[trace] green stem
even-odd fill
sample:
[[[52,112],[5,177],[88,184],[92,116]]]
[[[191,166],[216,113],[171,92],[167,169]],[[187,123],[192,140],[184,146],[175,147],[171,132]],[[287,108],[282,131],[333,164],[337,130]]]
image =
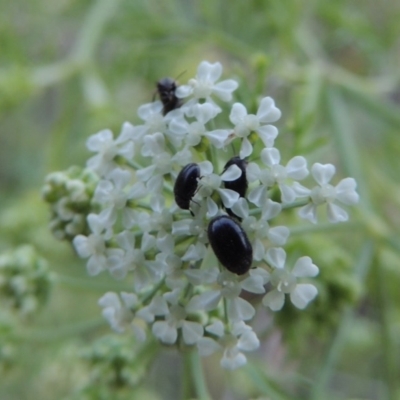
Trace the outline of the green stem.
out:
[[[287,209],[301,207],[306,205],[309,203],[309,199],[307,198],[308,199],[299,200],[291,203],[283,204],[282,205],[282,209]]]
[[[119,4],[119,0],[97,0],[92,6],[85,19],[78,37],[78,41],[73,49],[71,58],[77,60],[81,63],[84,64],[91,61],[94,55],[95,50],[99,42],[105,27],[108,22],[113,15],[115,10]]]
[[[187,366],[191,373],[191,377],[197,400],[211,400],[211,397],[208,391],[207,385],[203,371],[201,360],[200,356],[197,349],[186,352],[184,357],[188,359],[185,362],[185,367]]]
[[[158,284],[154,286],[154,287],[151,291],[144,295],[140,302],[143,304],[147,304],[154,296],[163,285],[164,285],[165,279],[162,279]]]

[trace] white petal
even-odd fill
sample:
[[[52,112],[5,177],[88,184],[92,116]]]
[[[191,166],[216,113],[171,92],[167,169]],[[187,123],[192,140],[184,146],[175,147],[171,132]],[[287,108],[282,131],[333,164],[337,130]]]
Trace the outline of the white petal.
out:
[[[241,159],[243,159],[251,155],[253,150],[253,147],[247,137],[244,137],[242,141],[241,148],[239,154]]]
[[[318,267],[314,264],[313,265],[312,260],[311,258],[307,256],[303,256],[298,259],[293,268],[292,272],[294,276],[299,277],[313,277],[317,275],[318,275],[319,271]]]
[[[96,134],[89,137],[86,143],[86,145],[89,151],[96,152],[100,151],[104,144],[107,143],[111,144],[113,140],[113,134],[110,130],[106,129],[101,131]]]
[[[359,202],[359,196],[356,190],[357,185],[356,181],[352,178],[345,178],[339,182],[335,189],[336,189],[336,198],[341,202],[348,205],[353,205]]]
[[[334,223],[347,221],[349,218],[348,213],[338,205],[332,203],[328,203],[327,206],[327,213],[329,222]]]
[[[246,357],[243,353],[236,351],[233,355],[231,354],[230,353],[228,348],[224,353],[224,354],[220,362],[220,365],[224,368],[230,370],[234,370],[241,367],[247,363],[247,361]]]
[[[156,170],[156,165],[151,165],[149,166],[136,171],[136,175],[138,179],[144,182],[148,181],[153,175],[155,170]]]
[[[117,294],[113,292],[106,292],[98,301],[98,305],[102,307],[103,308],[107,307],[111,307],[116,309],[120,309],[121,307],[121,303],[119,298]]]
[[[191,234],[190,229],[190,224],[192,221],[188,219],[184,219],[182,220],[173,222],[172,225],[172,235],[180,236],[181,235],[189,235]]]
[[[287,227],[283,226],[279,226],[271,228],[268,231],[268,239],[274,244],[279,246],[283,246],[286,242],[290,234],[290,230]]]
[[[255,309],[250,303],[243,299],[239,297],[231,299],[228,299],[228,316],[231,321],[243,321],[250,320],[255,314]]]
[[[311,190],[305,187],[297,182],[295,182],[292,184],[292,188],[295,192],[297,197],[302,197],[309,196],[311,192]]]
[[[238,84],[235,80],[229,79],[220,82],[213,86],[213,93],[222,100],[225,101],[231,101],[232,97],[232,92],[237,89],[238,85]]]
[[[144,104],[139,107],[137,111],[138,116],[143,120],[146,121],[150,120],[154,118],[155,114],[161,114],[161,112],[163,108],[161,101],[158,101],[150,103]]]
[[[213,171],[213,166],[211,162],[207,160],[208,161],[205,161],[198,163],[199,168],[200,168],[201,173],[202,177],[204,175],[210,175]]]
[[[175,94],[178,98],[184,98],[190,96],[193,92],[193,87],[188,85],[181,85],[176,89]]]
[[[274,288],[273,290],[266,294],[263,299],[262,301],[263,305],[269,307],[272,311],[276,311],[280,310],[283,306],[284,305],[285,295],[281,292],[280,292]]]
[[[260,347],[260,342],[255,332],[251,331],[247,331],[242,334],[238,342],[237,346],[239,350],[246,351],[253,351]]]
[[[324,164],[316,163],[311,167],[311,172],[316,182],[321,186],[327,184],[331,179],[335,173],[335,169],[334,165],[330,164]]]
[[[208,356],[221,349],[221,346],[214,340],[208,337],[203,337],[197,342],[197,346],[199,351],[200,356],[204,357]]]
[[[239,194],[233,190],[229,189],[218,189],[218,193],[220,194],[221,199],[223,203],[226,208],[230,208],[237,202],[239,198]]]
[[[152,329],[152,331],[154,335],[164,343],[168,344],[172,344],[176,342],[177,336],[177,331],[175,327],[170,326],[167,322],[163,321],[157,321],[153,324]]]
[[[274,148],[266,148],[262,150],[261,154],[261,158],[264,164],[268,166],[279,165],[280,161],[280,153],[278,149]]]
[[[257,261],[262,261],[260,260],[264,259],[265,253],[265,249],[264,245],[262,241],[258,239],[257,238],[253,244],[253,259]]]
[[[216,336],[221,337],[224,335],[224,326],[222,322],[223,321],[218,320],[209,325],[204,329],[208,332]]]
[[[189,302],[185,309],[190,312],[201,310],[208,311],[215,309],[218,305],[221,298],[221,294],[220,291],[210,291],[194,296]]]
[[[231,122],[235,125],[236,125],[242,121],[245,116],[247,116],[247,112],[246,108],[243,104],[239,103],[234,103],[231,110],[229,118]]]
[[[208,197],[207,200],[207,217],[210,218],[216,215],[218,211],[218,205],[210,198],[212,197]]]
[[[204,330],[202,325],[198,323],[189,321],[185,321],[183,324],[182,328],[182,332],[184,341],[187,345],[192,345],[196,343],[203,335]]]
[[[115,186],[116,191],[117,190],[121,190],[128,184],[131,179],[131,172],[127,170],[124,170],[120,168],[115,168],[107,177],[108,179],[113,181]]]
[[[129,140],[134,140],[135,136],[135,128],[132,124],[128,122],[124,122],[121,128],[121,131],[119,135],[116,140],[116,143],[121,144]]]
[[[138,299],[137,295],[133,293],[121,292],[121,298],[124,304],[127,308],[131,308],[138,304]]]
[[[251,190],[248,195],[248,200],[254,204],[259,207],[263,206],[267,200],[267,192],[265,186],[261,185],[260,185]]]
[[[90,228],[92,232],[96,235],[100,235],[100,234],[104,229],[104,222],[102,218],[98,215],[94,214],[89,214],[87,218],[87,221]]]
[[[242,170],[235,164],[234,164],[230,166],[229,167],[221,176],[221,179],[224,181],[233,181],[239,179],[242,174]]]
[[[220,109],[215,105],[211,103],[204,103],[202,104],[197,104],[197,105],[193,107],[193,115],[198,121],[199,122],[204,125],[217,115],[220,111]]]
[[[174,134],[183,135],[188,133],[189,125],[187,121],[182,117],[183,118],[176,118],[172,119],[169,125],[169,128]]]
[[[296,307],[300,309],[304,309],[310,301],[311,301],[315,298],[318,293],[318,291],[314,285],[310,284],[298,284],[294,290],[294,291],[290,293],[290,297],[291,301]]]
[[[288,163],[286,167],[286,171],[289,177],[295,180],[301,180],[308,176],[309,172],[307,168],[307,162],[305,158],[301,156],[296,156],[291,159]]]
[[[73,240],[73,244],[76,251],[78,255],[82,258],[86,258],[90,256],[91,255],[91,251],[89,246],[88,245],[88,241],[87,237],[82,235],[77,235]]]
[[[249,207],[247,202],[245,198],[239,198],[237,202],[231,208],[235,215],[236,215],[242,218],[247,218],[249,214]]]
[[[296,200],[296,192],[289,186],[285,184],[282,183],[278,185],[281,192],[281,195],[282,203],[290,203]]]
[[[256,131],[262,140],[265,146],[268,147],[272,147],[276,138],[278,135],[278,130],[275,126],[271,125],[263,125],[265,126],[260,126]]]
[[[280,110],[276,107],[275,106],[274,100],[270,97],[266,97],[261,100],[257,113],[257,117],[259,118],[260,122],[267,123],[274,122],[278,120],[281,116],[281,114]]]
[[[246,169],[246,173],[248,181],[251,182],[255,181],[259,179],[260,171],[260,167],[255,163],[252,162],[248,164]]]
[[[106,269],[107,262],[105,257],[101,255],[94,255],[89,258],[87,265],[87,271],[90,276],[95,276],[99,274],[101,272]]]
[[[206,270],[202,269],[189,269],[185,271],[185,274],[192,285],[197,285],[210,284],[215,283],[219,274],[219,272],[218,268],[211,268]]]
[[[269,248],[266,254],[266,261],[274,267],[279,269],[283,269],[285,266],[286,256],[286,252],[281,248]]]
[[[241,288],[245,290],[252,293],[261,294],[265,293],[264,283],[264,279],[260,276],[255,275],[251,275],[241,282]]]
[[[152,314],[156,316],[163,316],[168,314],[169,312],[168,306],[166,301],[163,297],[159,296],[155,297],[154,297],[149,306],[149,309]]]
[[[281,212],[282,208],[281,204],[273,201],[269,199],[267,199],[263,204],[263,213],[262,215],[263,219],[267,220],[267,221],[275,217]]]
[[[215,147],[219,149],[223,148],[228,137],[230,133],[228,130],[219,129],[217,130],[211,131],[206,133],[205,135]]]
[[[311,203],[299,209],[298,214],[301,218],[308,220],[313,223],[316,224],[317,222],[317,213],[316,215],[317,208],[318,207]]]
[[[197,71],[197,76],[198,80],[210,81],[213,83],[217,81],[220,77],[222,73],[222,67],[221,63],[218,62],[214,63],[210,63],[206,61],[202,61],[199,65]]]

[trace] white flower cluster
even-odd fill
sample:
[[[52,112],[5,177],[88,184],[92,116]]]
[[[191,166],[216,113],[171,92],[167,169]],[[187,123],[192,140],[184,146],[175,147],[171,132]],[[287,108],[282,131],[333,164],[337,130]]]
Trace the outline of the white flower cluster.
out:
[[[254,317],[256,309],[240,295],[245,291],[262,296],[262,304],[274,311],[282,309],[287,294],[295,307],[302,309],[317,296],[317,288],[306,280],[317,275],[319,270],[308,256],[299,258],[290,269],[286,262],[286,254],[282,247],[288,239],[289,229],[284,226],[270,226],[271,221],[293,202],[304,199],[299,216],[316,223],[317,207],[326,204],[329,222],[347,221],[348,214],[334,202],[354,205],[358,200],[355,180],[348,177],[335,186],[328,184],[335,171],[333,165],[314,164],[310,170],[318,185],[311,190],[297,183],[309,175],[306,159],[298,155],[282,165],[279,151],[273,146],[279,130],[273,125],[282,115],[271,97],[261,99],[256,114],[249,114],[243,104],[234,103],[227,119],[218,101],[229,102],[239,83],[233,80],[219,81],[222,73],[222,64],[203,61],[198,67],[197,76],[168,95],[174,96],[176,108],[166,113],[162,101],[156,101],[139,107],[138,114],[143,123],[136,125],[125,122],[117,139],[108,129],[89,137],[87,148],[96,154],[88,160],[87,167],[98,174],[100,180],[94,192],[94,201],[101,206],[101,212],[86,216],[91,234],[76,236],[73,241],[77,254],[87,259],[88,274],[95,275],[107,269],[114,279],[132,279],[132,293],[106,293],[99,301],[104,316],[115,331],[121,332],[130,327],[140,339],[145,339],[149,329],[163,343],[197,346],[201,355],[208,355],[218,351],[222,352],[221,366],[232,370],[246,363],[244,352],[256,350],[260,342],[248,322]],[[206,229],[211,220],[226,214],[240,234],[246,236],[251,246],[251,270],[239,275],[225,268],[214,255]],[[195,176],[179,174],[190,164],[194,165]],[[281,202],[271,201],[270,193],[277,188],[280,192]],[[242,259],[239,247],[226,257]],[[262,165],[244,160],[250,155],[255,159],[261,158]],[[235,157],[244,164],[228,163]],[[188,205],[181,209],[176,203]],[[169,96],[159,96],[166,102]]]

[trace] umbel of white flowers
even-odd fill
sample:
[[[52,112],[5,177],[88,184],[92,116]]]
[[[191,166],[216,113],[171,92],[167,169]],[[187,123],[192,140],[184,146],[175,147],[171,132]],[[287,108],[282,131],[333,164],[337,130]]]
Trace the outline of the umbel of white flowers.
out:
[[[222,353],[221,366],[232,370],[247,363],[245,353],[259,348],[259,340],[249,323],[256,311],[252,304],[241,296],[243,290],[262,296],[262,304],[273,311],[281,310],[287,297],[296,308],[303,309],[317,296],[317,289],[309,280],[320,272],[309,256],[302,256],[292,265],[286,261],[286,254],[283,248],[289,236],[289,228],[275,224],[279,214],[303,200],[298,216],[317,223],[317,208],[326,206],[330,222],[346,221],[349,214],[338,204],[351,205],[358,203],[355,179],[346,178],[333,187],[330,183],[335,171],[334,165],[316,163],[310,168],[317,185],[310,189],[300,184],[309,174],[306,158],[298,155],[281,164],[280,151],[273,146],[279,130],[272,124],[280,118],[281,113],[270,96],[261,99],[256,114],[250,114],[242,103],[233,103],[228,118],[218,118],[224,112],[219,102],[230,102],[239,83],[231,79],[221,81],[222,64],[202,61],[195,77],[174,92],[176,108],[164,114],[164,103],[157,101],[139,106],[138,115],[142,122],[136,125],[125,122],[119,135],[115,138],[110,130],[103,130],[87,139],[87,148],[95,154],[87,161],[87,168],[99,176],[93,199],[100,211],[86,215],[91,234],[74,236],[73,243],[79,256],[87,259],[87,271],[92,276],[107,270],[113,278],[131,282],[131,292],[108,292],[98,300],[104,316],[114,331],[132,330],[140,340],[146,340],[150,332],[163,343],[170,345],[177,343],[198,347],[200,354],[206,356],[218,351]],[[248,272],[239,275],[225,268],[215,256],[209,242],[207,228],[211,220],[228,212],[240,233],[248,238],[252,251],[251,267]],[[197,165],[199,173],[194,182],[193,198],[188,198],[188,209],[180,209],[174,200],[174,185],[181,170],[190,163]],[[223,167],[233,156],[242,160],[251,155],[261,163],[245,162],[242,170],[236,163]],[[241,180],[245,194],[229,187],[228,183]],[[280,192],[280,202],[271,200],[270,192],[276,189]],[[231,122],[227,125],[220,125],[219,120]]]

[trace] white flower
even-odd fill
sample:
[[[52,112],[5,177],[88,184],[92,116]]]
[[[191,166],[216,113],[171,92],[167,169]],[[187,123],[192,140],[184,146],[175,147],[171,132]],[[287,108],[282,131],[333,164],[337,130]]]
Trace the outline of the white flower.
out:
[[[137,292],[161,280],[164,275],[164,263],[157,260],[148,260],[146,257],[148,252],[154,248],[156,241],[154,237],[144,232],[140,245],[140,249],[135,247],[135,236],[133,232],[128,231],[124,231],[115,237],[116,241],[121,249],[115,249],[108,259],[108,264],[110,269],[110,273],[117,279],[123,279],[126,275],[128,271],[134,271],[135,275],[133,285]],[[114,251],[123,249],[123,251]]]
[[[249,320],[255,315],[255,309],[251,304],[239,296],[242,289],[241,283],[238,276],[226,270],[218,274],[217,281],[220,287],[219,290],[210,290],[198,295],[195,295],[189,302],[187,306],[187,311],[197,311],[199,310],[210,311],[217,308],[222,298],[227,299],[227,314],[230,321],[238,321]],[[253,286],[249,285],[245,289],[250,291]],[[258,287],[255,292],[258,293]]]
[[[238,83],[231,79],[216,83],[221,76],[222,72],[222,65],[218,62],[212,64],[206,61],[202,61],[198,67],[196,78],[189,80],[188,85],[182,85],[177,88],[176,93],[176,97],[183,98],[193,95],[197,99],[205,99],[209,100],[212,93],[224,101],[230,101],[232,97],[232,92],[238,87]]]
[[[160,193],[162,190],[164,182],[164,175],[169,174],[174,174],[173,167],[176,165],[182,166],[186,165],[192,161],[192,153],[186,148],[184,148],[173,155],[167,151],[156,154],[153,157],[150,165],[136,171],[137,178],[141,181],[146,183],[147,189],[152,193]]]
[[[242,138],[242,142],[240,152],[240,158],[244,158],[248,156],[252,153],[253,147],[247,137],[253,132],[257,133],[266,147],[272,147],[275,139],[278,135],[278,131],[276,127],[267,123],[278,121],[281,115],[280,109],[276,108],[273,98],[267,97],[262,99],[256,115],[252,114],[247,114],[247,111],[244,105],[240,103],[235,103],[232,107],[230,115],[230,121],[235,125],[234,132],[236,137]]]
[[[282,208],[280,204],[269,199],[261,201],[253,199],[256,202],[262,207],[262,214],[261,218],[257,219],[253,216],[248,215],[250,211],[247,200],[241,197],[234,205],[231,210],[242,219],[242,226],[247,233],[255,239],[252,240],[253,250],[253,258],[256,260],[260,260],[264,258],[265,251],[263,242],[266,237],[275,245],[284,245],[286,242],[290,232],[287,227],[283,226],[270,227],[268,221],[276,216],[281,212]]]
[[[135,129],[130,123],[124,122],[121,133],[115,141],[112,132],[109,130],[103,130],[89,137],[86,143],[88,150],[98,153],[96,155],[90,158],[87,162],[87,168],[94,171],[102,177],[118,166],[114,161],[116,156],[121,156],[127,159],[132,159],[134,152],[134,144],[132,139],[134,130]]]
[[[205,328],[206,333],[216,337],[216,340],[210,337],[205,336],[196,343],[201,356],[208,356],[219,350],[223,350],[223,355],[220,362],[222,367],[229,370],[234,370],[246,364],[247,363],[247,359],[243,352],[252,351],[256,350],[260,344],[259,340],[252,328],[241,321],[233,323],[230,332],[225,333],[222,322],[218,320]]]
[[[174,305],[170,307],[169,313],[165,316],[165,320],[154,322],[152,329],[153,334],[162,342],[168,344],[173,344],[176,342],[178,335],[178,329],[181,329],[183,341],[188,345],[194,345],[203,335],[203,326],[196,322],[186,320],[187,314],[184,308],[178,305]]]
[[[102,313],[103,317],[107,320],[113,330],[120,333],[124,331],[127,326],[132,322],[134,315],[131,310],[138,304],[138,299],[136,295],[131,293],[121,292],[120,297],[121,295],[122,302],[117,294],[113,292],[108,292],[99,299],[98,304],[103,308]]]
[[[193,146],[200,144],[203,136],[208,138],[213,145],[217,148],[222,148],[229,135],[229,131],[227,130],[219,129],[211,131],[207,131],[205,124],[215,117],[221,110],[215,105],[211,103],[205,103],[203,104],[196,104],[190,107],[191,115],[198,120],[189,124],[184,118],[183,115],[179,118],[172,120],[169,126],[172,133],[179,135],[184,136],[186,145]]]
[[[305,158],[301,156],[297,156],[293,158],[287,163],[286,167],[279,164],[280,162],[280,152],[275,148],[264,148],[261,153],[261,158],[267,169],[261,169],[256,163],[249,163],[247,170],[247,174],[249,181],[260,180],[261,185],[252,190],[248,196],[249,200],[258,206],[262,206],[262,203],[266,197],[266,191],[275,184],[277,184],[281,192],[282,203],[289,203],[294,201],[298,195],[293,187],[287,183],[287,180],[302,180],[308,175],[307,162]]]
[[[296,308],[303,309],[307,306],[307,304],[315,298],[318,292],[315,286],[311,284],[297,283],[298,278],[309,277],[313,277],[317,275],[319,271],[317,266],[313,264],[311,258],[306,256],[299,258],[290,272],[285,266],[286,256],[285,251],[281,248],[272,248],[267,251],[266,260],[274,269],[269,278],[270,282],[274,288],[265,295],[262,302],[272,310],[276,311],[280,310],[283,306],[285,298],[285,294],[289,294],[291,301]]]
[[[230,209],[239,198],[239,194],[233,190],[229,189],[221,188],[222,181],[232,181],[237,179],[241,176],[242,172],[237,165],[232,165],[221,175],[213,174],[213,166],[210,161],[205,161],[198,164],[200,168],[202,178],[199,182],[199,188],[194,199],[200,199],[205,198],[207,203],[207,216],[211,217],[216,215],[218,211],[218,207],[214,200],[211,197],[214,191],[218,192],[225,207]]]
[[[359,200],[359,196],[356,190],[356,181],[352,178],[346,178],[342,180],[335,186],[328,184],[335,173],[335,167],[331,164],[325,164],[315,163],[311,169],[311,173],[318,185],[310,190],[298,184],[294,186],[298,196],[310,196],[311,202],[299,210],[299,216],[314,223],[317,223],[317,207],[326,203],[328,220],[333,223],[340,222],[348,220],[348,213],[334,202],[338,201],[346,205],[355,205]]]
[[[78,254],[82,258],[89,258],[87,265],[88,274],[93,276],[98,274],[107,268],[107,262],[105,240],[102,234],[104,230],[104,223],[99,215],[89,214],[87,218],[87,221],[92,232],[89,236],[78,235],[73,240],[73,244]]]
[[[126,207],[128,200],[136,199],[144,197],[147,195],[147,191],[144,185],[140,182],[136,183],[129,191],[125,191],[125,189],[132,179],[132,172],[120,168],[116,168],[107,175],[107,179],[99,181],[94,194],[94,200],[105,207],[100,214],[108,224],[114,224],[117,218],[117,211],[122,209],[122,220],[124,227],[128,228],[132,226],[134,221],[134,214],[132,208]]]

